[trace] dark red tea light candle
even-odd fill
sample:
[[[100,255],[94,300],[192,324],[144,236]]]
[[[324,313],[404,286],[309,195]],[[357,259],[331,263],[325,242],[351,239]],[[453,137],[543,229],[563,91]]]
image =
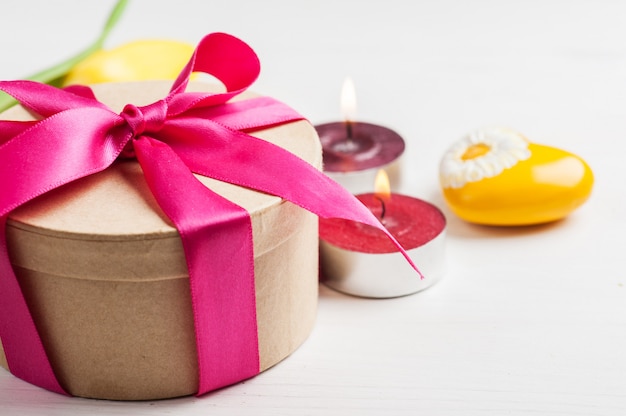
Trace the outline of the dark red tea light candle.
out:
[[[374,124],[354,121],[354,115],[356,111],[356,96],[352,81],[348,78],[343,86],[341,96],[341,107],[345,121],[315,125],[323,150],[324,172],[354,194],[362,193],[370,190],[376,174],[379,169],[385,169],[390,177],[391,190],[395,190],[400,186],[401,156],[405,149],[405,142],[399,134],[389,128]]]
[[[321,279],[325,285],[343,293],[364,297],[383,298],[403,296],[418,292],[430,286],[439,280],[444,272],[445,261],[444,256],[446,219],[442,212],[435,206],[425,201],[408,196],[394,193],[386,196],[378,192],[355,196],[376,215],[387,229],[403,246],[424,277],[423,279],[415,272],[397,249],[381,231],[373,227],[355,222],[337,219],[320,219],[320,245]]]

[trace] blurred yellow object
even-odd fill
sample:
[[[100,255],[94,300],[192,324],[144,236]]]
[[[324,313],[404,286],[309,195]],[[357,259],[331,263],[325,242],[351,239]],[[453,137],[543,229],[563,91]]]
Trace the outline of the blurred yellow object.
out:
[[[98,50],[76,65],[70,70],[64,80],[63,85],[82,84],[87,85],[108,82],[141,81],[146,80],[167,80],[176,78],[193,53],[194,47],[186,43],[169,40],[148,39],[131,42],[109,50]]]
[[[544,223],[564,218],[587,200],[591,193],[594,179],[591,169],[580,157],[558,148],[531,143],[519,133],[503,128],[489,128],[473,131],[451,147],[443,157],[440,166],[440,180],[445,200],[454,213],[468,222],[489,225],[512,226]]]

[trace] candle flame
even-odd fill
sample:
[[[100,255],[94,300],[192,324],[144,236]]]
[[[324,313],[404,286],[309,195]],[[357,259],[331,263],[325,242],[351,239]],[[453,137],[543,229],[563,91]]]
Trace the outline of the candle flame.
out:
[[[350,77],[346,77],[343,84],[341,92],[340,103],[342,113],[345,121],[351,122],[355,121],[356,115],[356,95],[354,83]]]
[[[377,173],[375,180],[374,188],[374,192],[376,196],[384,200],[388,200],[391,196],[390,185],[389,177],[384,169],[380,169]]]

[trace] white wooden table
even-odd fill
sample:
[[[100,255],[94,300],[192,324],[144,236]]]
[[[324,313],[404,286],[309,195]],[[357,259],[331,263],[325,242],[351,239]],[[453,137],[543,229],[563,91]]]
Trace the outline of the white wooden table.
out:
[[[389,300],[368,300],[344,296],[321,286],[317,324],[308,341],[287,360],[249,381],[197,398],[132,403],[66,398],[26,384],[0,369],[0,414],[5,415],[345,415],[626,415],[626,215],[626,3],[618,0],[466,1],[459,0],[315,1],[133,1],[109,42],[109,47],[141,37],[163,37],[195,42],[208,32],[225,31],[246,40],[259,53],[264,69],[254,89],[287,102],[315,123],[339,120],[338,95],[344,76],[351,75],[357,87],[360,120],[388,125],[407,139],[403,192],[429,200],[443,209],[448,218],[448,273],[438,285],[413,296]],[[516,229],[496,229],[470,225],[459,220],[444,206],[437,180],[439,158],[450,144],[471,129],[490,124],[505,125],[524,133],[533,141],[560,147],[584,157],[595,172],[596,184],[591,199],[566,220],[549,225]],[[99,2],[24,0],[4,2],[0,16],[0,79],[20,78],[73,53],[94,37],[113,0]]]

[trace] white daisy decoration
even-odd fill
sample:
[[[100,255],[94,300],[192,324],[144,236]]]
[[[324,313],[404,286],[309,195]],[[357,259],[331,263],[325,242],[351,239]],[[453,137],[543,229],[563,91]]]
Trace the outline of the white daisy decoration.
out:
[[[528,140],[520,134],[512,130],[500,127],[490,127],[473,130],[469,133],[452,145],[442,158],[440,165],[440,180],[442,188],[462,188],[466,183],[475,182],[499,175],[503,170],[513,167],[520,161],[527,159],[531,156]]]

